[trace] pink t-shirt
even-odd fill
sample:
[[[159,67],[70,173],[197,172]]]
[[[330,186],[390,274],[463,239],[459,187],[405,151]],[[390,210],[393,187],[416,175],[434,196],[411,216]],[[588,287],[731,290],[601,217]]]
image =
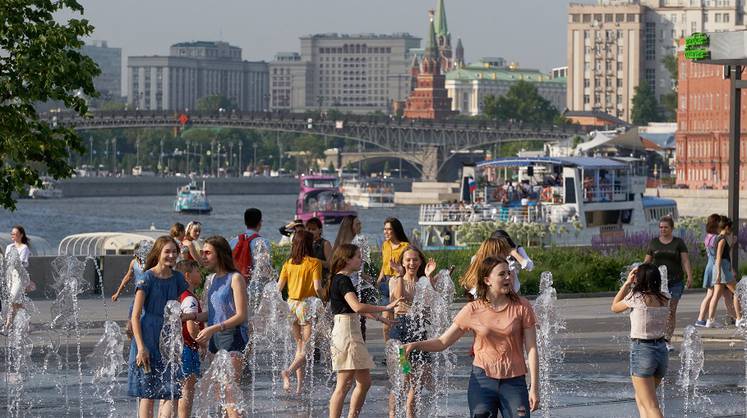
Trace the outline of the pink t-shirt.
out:
[[[524,356],[524,329],[535,327],[536,321],[535,315],[530,303],[525,298],[520,298],[519,302],[511,303],[499,313],[483,301],[473,301],[464,306],[456,316],[454,322],[462,331],[471,331],[475,332],[473,365],[484,369],[487,376],[496,379],[505,379],[525,375],[527,371]]]

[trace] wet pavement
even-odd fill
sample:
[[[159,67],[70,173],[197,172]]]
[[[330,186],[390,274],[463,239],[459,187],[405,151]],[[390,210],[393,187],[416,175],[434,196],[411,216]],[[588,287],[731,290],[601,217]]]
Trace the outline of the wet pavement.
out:
[[[612,296],[588,298],[571,298],[558,300],[558,308],[567,321],[567,329],[560,336],[560,348],[565,354],[565,363],[553,372],[552,379],[557,389],[556,404],[545,416],[558,417],[633,417],[638,415],[628,374],[628,341],[629,323],[625,314],[616,315],[608,311]],[[669,370],[663,384],[664,413],[666,417],[745,416],[745,345],[733,326],[725,329],[699,329],[704,345],[705,358],[704,371],[698,386],[699,397],[687,414],[683,410],[684,396],[677,383],[680,361],[678,351],[670,354]],[[76,345],[73,338],[62,341],[61,354],[73,371],[47,369],[59,379],[36,379],[27,383],[27,393],[35,400],[26,416],[63,415],[80,416]],[[106,404],[91,395],[98,388],[91,384],[90,369],[85,359],[103,331],[102,324],[107,319],[113,319],[123,324],[132,299],[124,298],[113,304],[108,299],[105,308],[101,298],[89,297],[80,300],[80,315],[82,324],[81,355],[83,359],[83,416],[105,416],[109,410]],[[317,390],[315,396],[304,401],[285,395],[271,396],[273,389],[267,368],[262,368],[256,373],[257,387],[254,399],[257,416],[280,416],[284,417],[327,416],[325,390]],[[372,371],[374,384],[369,393],[361,417],[386,417],[386,368],[383,364],[384,346],[380,324],[369,320],[368,345],[378,367]],[[468,354],[471,338],[465,337],[452,349],[457,356],[457,367],[449,380],[448,407],[440,411],[442,416],[457,417],[467,416],[466,390],[471,360]],[[44,347],[49,343],[44,323],[49,321],[51,301],[35,301],[38,312],[32,317],[33,363],[40,369],[44,363]],[[703,293],[687,293],[680,304],[674,346],[679,348],[683,327],[694,322]],[[113,392],[116,410],[112,416],[136,416],[134,400],[126,396],[126,368]],[[7,411],[7,389],[0,392],[0,410]],[[3,378],[4,389],[13,384],[13,375]],[[327,381],[316,381],[317,386],[332,384]],[[454,303],[452,311],[458,310],[462,304]],[[6,370],[5,355],[0,369]],[[4,348],[6,342],[3,336],[0,342]],[[533,416],[543,416],[538,410]]]

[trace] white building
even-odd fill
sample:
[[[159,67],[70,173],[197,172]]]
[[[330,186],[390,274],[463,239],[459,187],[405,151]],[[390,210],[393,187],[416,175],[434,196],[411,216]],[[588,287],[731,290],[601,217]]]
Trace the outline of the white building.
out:
[[[446,87],[448,94],[452,99],[452,109],[466,115],[478,115],[482,113],[485,96],[503,96],[517,82],[521,80],[529,82],[536,86],[539,94],[547,100],[561,113],[565,108],[566,94],[566,82],[564,78],[553,78],[549,75],[536,70],[526,69],[520,69],[514,64],[504,67],[497,67],[491,64],[495,61],[484,59],[478,64],[473,64],[446,73]]]

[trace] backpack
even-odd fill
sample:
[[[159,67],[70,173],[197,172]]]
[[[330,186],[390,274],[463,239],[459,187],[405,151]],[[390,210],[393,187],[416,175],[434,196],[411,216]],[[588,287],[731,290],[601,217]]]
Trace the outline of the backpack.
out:
[[[255,233],[250,236],[246,234],[240,234],[238,237],[238,241],[232,252],[232,257],[237,271],[247,280],[251,277],[251,273],[253,266],[253,259],[251,251],[251,243],[255,238],[259,237],[259,233]]]

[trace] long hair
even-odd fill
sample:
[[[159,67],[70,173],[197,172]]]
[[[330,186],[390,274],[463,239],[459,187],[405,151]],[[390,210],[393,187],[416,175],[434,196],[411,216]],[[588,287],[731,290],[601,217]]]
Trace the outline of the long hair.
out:
[[[476,289],[476,299],[484,302],[488,302],[488,293],[489,287],[485,282],[485,278],[487,278],[495,267],[501,264],[506,264],[508,267],[508,262],[505,258],[501,257],[490,256],[482,260],[477,269],[477,274],[478,278],[475,285]],[[507,296],[511,302],[519,302],[519,296],[514,291],[512,286],[511,289]]]
[[[195,221],[190,221],[187,225],[185,229],[185,238],[191,240],[191,235],[190,235],[193,228],[197,227],[201,227],[201,222],[194,220]]]
[[[219,269],[228,273],[237,271],[233,261],[231,247],[224,237],[215,235],[210,237],[205,240],[205,244],[210,244],[213,248],[217,257],[218,264]]]
[[[406,253],[411,251],[416,252],[421,262],[418,268],[416,280],[417,280],[421,277],[425,276],[425,270],[426,260],[425,256],[420,249],[412,245],[408,245],[400,254],[397,261],[399,265],[404,267],[404,257]]]
[[[20,225],[15,225],[10,229],[16,229],[21,235],[21,243],[22,243],[28,246],[30,245],[30,241],[28,237],[24,228]]]
[[[350,244],[355,236],[355,234],[353,231],[353,226],[357,216],[353,215],[349,215],[344,217],[340,225],[333,247],[335,248],[339,247],[344,244]]]
[[[645,263],[638,266],[635,279],[635,282],[631,290],[632,293],[638,293],[644,295],[650,295],[656,297],[662,304],[670,300],[661,291],[661,275],[658,267],[650,263]]]
[[[148,253],[146,257],[146,261],[144,270],[149,270],[157,265],[161,254],[163,250],[168,244],[172,244],[178,249],[179,247],[175,241],[171,236],[159,236],[155,241],[152,247]]]
[[[476,287],[476,284],[480,278],[478,271],[484,260],[489,257],[496,257],[507,258],[512,249],[508,241],[504,238],[494,238],[492,237],[485,240],[478,249],[473,260],[467,270],[459,280],[460,285],[465,289],[469,290]]]
[[[706,232],[710,234],[719,234],[719,224],[721,219],[721,215],[715,213],[710,215],[707,219],[706,224]]]
[[[171,237],[176,238],[180,236],[185,234],[185,229],[184,225],[178,222],[172,225],[169,232]]]
[[[490,238],[502,238],[506,239],[506,240],[512,249],[514,249],[518,247],[517,245],[512,239],[508,233],[508,232],[502,229],[498,229],[491,234]]]
[[[348,261],[354,257],[356,253],[359,249],[356,245],[352,244],[342,244],[334,249],[330,264],[329,279],[328,283],[331,283],[333,277],[341,270],[347,265]]]
[[[292,240],[291,259],[292,264],[301,264],[304,257],[313,254],[313,238],[311,234],[303,230],[295,233]]]
[[[398,219],[393,217],[385,218],[384,224],[389,223],[393,231],[394,237],[400,242],[410,243],[405,232],[402,223]]]

